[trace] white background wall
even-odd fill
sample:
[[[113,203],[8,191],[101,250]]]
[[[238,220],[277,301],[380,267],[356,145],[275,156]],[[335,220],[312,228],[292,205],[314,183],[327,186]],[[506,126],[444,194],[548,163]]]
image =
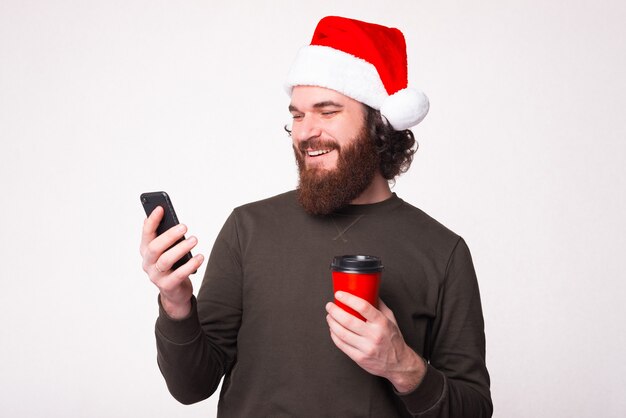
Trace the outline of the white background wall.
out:
[[[0,415],[10,417],[206,417],[215,415],[217,395],[198,405],[183,407],[170,397],[156,365],[153,325],[157,313],[156,290],[141,271],[138,244],[143,215],[139,193],[162,189],[170,192],[180,217],[200,239],[199,251],[207,255],[218,231],[232,207],[294,188],[297,174],[288,140],[281,127],[289,118],[282,82],[298,47],[307,43],[319,18],[330,13],[401,27],[408,41],[411,85],[425,89],[431,100],[431,114],[414,131],[421,144],[412,169],[398,181],[394,191],[466,238],[473,253],[482,293],[496,417],[623,417],[626,413],[625,327],[626,289],[622,254],[626,248],[626,171],[624,162],[626,150],[626,7],[622,1],[393,1],[239,2],[122,0],[102,1],[52,1],[0,0],[0,317],[3,321],[0,348]]]

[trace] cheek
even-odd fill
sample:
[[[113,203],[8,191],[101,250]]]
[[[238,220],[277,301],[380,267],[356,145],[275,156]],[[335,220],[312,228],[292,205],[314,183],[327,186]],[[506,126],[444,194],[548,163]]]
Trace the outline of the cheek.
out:
[[[333,137],[338,144],[342,147],[352,143],[362,132],[364,125],[364,121],[362,118],[352,117],[338,121],[331,126],[327,126],[327,133]]]

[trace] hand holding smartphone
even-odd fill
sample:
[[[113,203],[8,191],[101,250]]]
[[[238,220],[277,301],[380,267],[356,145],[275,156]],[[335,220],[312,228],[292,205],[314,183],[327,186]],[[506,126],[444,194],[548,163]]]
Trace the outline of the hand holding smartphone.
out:
[[[157,235],[160,235],[171,228],[179,224],[178,219],[170,198],[167,193],[163,191],[151,192],[141,194],[140,198],[143,207],[147,216],[151,214],[154,209],[160,206],[164,209],[164,215],[157,229]],[[191,252],[189,252],[173,264],[172,269],[174,270],[183,265],[192,258]],[[171,248],[183,241],[185,238],[184,236],[170,247]]]

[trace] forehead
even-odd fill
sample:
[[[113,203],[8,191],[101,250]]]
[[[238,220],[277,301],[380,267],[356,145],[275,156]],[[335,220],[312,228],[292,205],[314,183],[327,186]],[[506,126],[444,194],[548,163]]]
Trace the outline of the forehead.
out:
[[[334,90],[315,86],[295,86],[292,91],[290,107],[294,107],[301,110],[311,108],[321,103],[331,102],[347,108],[358,108],[363,107],[361,103]]]

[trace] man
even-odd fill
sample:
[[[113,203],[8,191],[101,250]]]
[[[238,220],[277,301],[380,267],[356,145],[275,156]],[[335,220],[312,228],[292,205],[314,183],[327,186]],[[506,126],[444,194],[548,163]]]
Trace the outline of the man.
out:
[[[300,51],[286,81],[293,123],[290,132],[301,179],[297,190],[237,208],[227,220],[214,245],[197,299],[193,295],[189,274],[199,268],[204,260],[200,254],[173,272],[172,264],[198,243],[194,236],[168,250],[187,230],[182,224],[156,238],[156,228],[164,212],[158,207],[144,223],[141,248],[144,269],[160,290],[160,312],[156,327],[159,366],[173,396],[183,403],[194,403],[211,396],[224,376],[218,411],[220,417],[482,417],[491,416],[489,378],[485,365],[483,321],[478,287],[469,251],[463,239],[391,192],[388,184],[410,164],[415,141],[408,128],[420,122],[429,110],[425,95],[408,87],[404,38],[399,30],[339,17],[326,17],[319,22],[311,44]],[[380,256],[385,264],[378,309],[358,297],[342,292],[332,295],[329,266],[334,255],[365,254]],[[364,322],[330,302],[334,297],[366,318]]]

